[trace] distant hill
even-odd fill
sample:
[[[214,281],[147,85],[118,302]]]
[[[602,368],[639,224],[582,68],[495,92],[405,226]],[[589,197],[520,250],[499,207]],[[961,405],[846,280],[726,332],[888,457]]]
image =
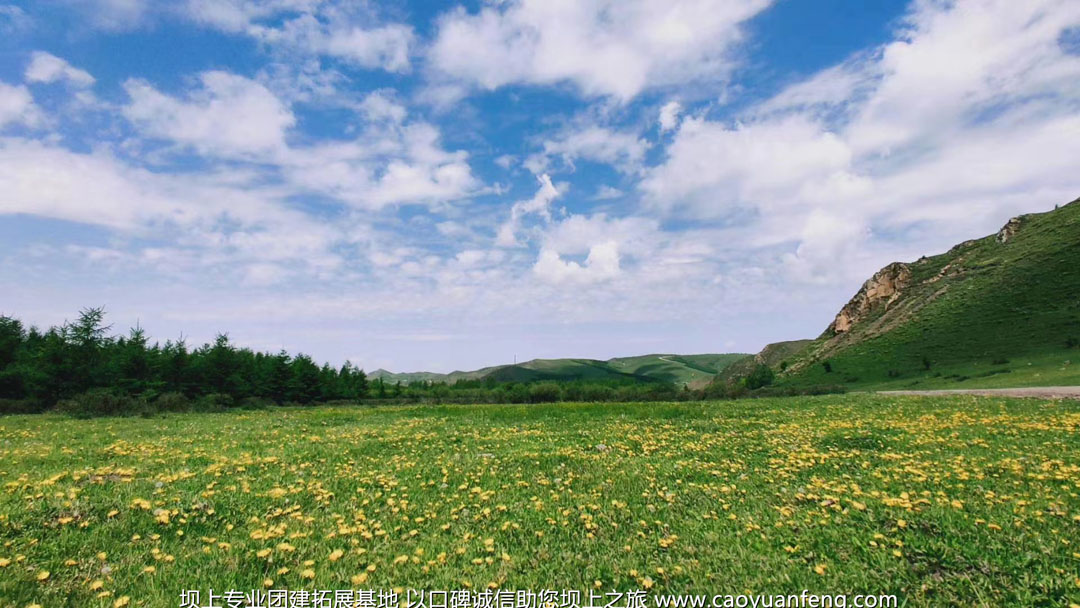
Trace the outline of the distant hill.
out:
[[[401,382],[405,384],[423,381],[453,383],[459,380],[492,380],[498,382],[530,382],[547,380],[558,381],[587,380],[624,380],[650,382],[660,381],[697,388],[706,384],[717,374],[733,363],[750,355],[740,353],[728,354],[703,354],[695,355],[653,354],[633,357],[615,358],[606,361],[587,359],[536,359],[521,363],[489,367],[471,371],[457,371],[445,374],[427,372],[395,373],[380,369],[368,374],[371,379],[381,378],[388,383]]]
[[[1080,199],[1049,212],[1013,217],[994,235],[960,243],[947,252],[908,263],[895,262],[878,271],[839,312],[821,336],[787,357],[783,371],[774,356],[768,362],[779,374],[776,382],[783,385],[843,384],[855,388],[1074,385],[1080,381]],[[742,369],[732,366],[729,375]]]
[[[776,370],[786,368],[790,361],[814,341],[809,339],[773,343],[766,346],[760,352],[755,355],[743,357],[725,368],[716,376],[715,381],[720,382],[725,382],[745,376],[751,373],[756,366],[764,364]]]

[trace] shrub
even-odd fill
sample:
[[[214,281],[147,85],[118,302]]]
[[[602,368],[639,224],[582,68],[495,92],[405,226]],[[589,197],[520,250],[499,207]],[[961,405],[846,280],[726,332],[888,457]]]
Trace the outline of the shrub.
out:
[[[773,382],[775,375],[772,369],[768,366],[760,363],[751,373],[744,378],[744,382],[747,389],[751,390],[755,390],[769,385]]]
[[[0,398],[0,415],[25,414],[38,413],[43,411],[43,407],[38,403],[32,400],[26,399],[10,399]]]
[[[211,393],[196,400],[192,405],[192,409],[196,411],[207,412],[219,412],[227,410],[235,405],[235,400],[231,395],[223,393]]]
[[[253,410],[266,409],[272,403],[265,399],[257,397],[246,397],[240,401],[238,407],[247,410]],[[354,402],[345,402],[351,404]]]
[[[143,399],[121,394],[115,394],[105,389],[98,389],[82,393],[69,399],[61,400],[56,406],[58,411],[77,418],[87,418],[105,416],[120,416],[147,415],[153,412],[153,408]]]
[[[182,393],[174,392],[160,394],[157,399],[153,401],[153,404],[158,411],[165,412],[182,412],[190,410],[192,405],[191,400]]]
[[[832,366],[830,362],[829,361],[825,361],[821,363],[826,374],[827,373],[831,373],[832,371]]]
[[[589,402],[605,402],[614,400],[614,391],[610,386],[596,385],[590,385],[583,388],[581,392],[581,400]]]
[[[532,385],[529,390],[529,401],[532,403],[546,403],[559,401],[561,394],[560,388],[557,384],[545,382]]]

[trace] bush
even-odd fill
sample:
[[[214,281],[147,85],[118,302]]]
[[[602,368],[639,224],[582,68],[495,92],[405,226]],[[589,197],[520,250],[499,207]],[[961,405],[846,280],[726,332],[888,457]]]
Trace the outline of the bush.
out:
[[[203,412],[221,412],[227,410],[235,405],[235,400],[231,395],[223,393],[211,393],[200,398],[195,401],[192,406],[192,410]]]
[[[744,383],[747,389],[754,390],[770,385],[773,381],[775,377],[773,370],[768,366],[760,363],[751,373],[744,378]]]
[[[65,414],[78,418],[87,418],[105,416],[120,416],[147,415],[154,412],[154,408],[141,398],[119,394],[115,394],[105,389],[98,389],[85,392],[69,399],[62,400],[57,403],[57,410]]]
[[[560,401],[561,393],[561,389],[557,384],[545,382],[532,385],[529,390],[529,402],[534,403],[547,403]]]
[[[268,408],[272,403],[268,400],[257,397],[246,397],[240,401],[238,407],[247,410],[259,410]],[[355,402],[346,402],[350,405]]]
[[[40,404],[32,400],[26,399],[10,399],[0,398],[0,415],[24,414],[39,413],[44,409]]]
[[[614,391],[611,387],[602,385],[590,385],[584,387],[581,391],[580,399],[587,402],[607,402],[614,400]]]
[[[182,412],[190,410],[192,405],[191,400],[182,393],[174,392],[162,393],[153,403],[154,407],[159,411],[164,412]]]

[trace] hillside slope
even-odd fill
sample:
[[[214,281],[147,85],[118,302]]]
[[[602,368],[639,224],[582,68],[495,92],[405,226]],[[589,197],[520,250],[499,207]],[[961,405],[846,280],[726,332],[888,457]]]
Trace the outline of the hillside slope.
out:
[[[813,342],[814,340],[805,339],[773,343],[766,346],[757,354],[744,357],[728,366],[715,377],[714,382],[725,383],[729,381],[743,377],[749,374],[759,365],[766,365],[775,370],[786,368],[791,361]]]
[[[901,388],[916,387],[1080,385],[1080,200],[1049,212],[1012,218],[997,234],[959,244],[947,252],[910,263],[892,263],[876,273],[840,311],[824,333],[799,353],[779,375],[778,382],[785,385],[844,384],[850,387]]]
[[[497,366],[471,371],[457,371],[445,374],[427,372],[393,373],[379,369],[369,375],[372,379],[381,378],[388,383],[401,382],[405,384],[422,381],[453,383],[459,380],[489,380],[497,382],[515,382],[593,380],[603,381],[664,382],[696,388],[708,383],[714,376],[732,363],[748,356],[740,353],[732,354],[705,354],[693,355],[655,354],[611,359],[606,361],[587,359],[538,359],[516,364]]]

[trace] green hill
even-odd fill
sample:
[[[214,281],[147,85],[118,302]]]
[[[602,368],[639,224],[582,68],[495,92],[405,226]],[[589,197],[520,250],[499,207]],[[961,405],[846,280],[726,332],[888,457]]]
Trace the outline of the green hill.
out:
[[[814,341],[804,339],[769,344],[755,355],[742,357],[721,371],[715,378],[715,382],[725,382],[748,375],[759,365],[763,364],[777,370],[784,368],[803,350]]]
[[[680,385],[688,385],[694,388],[707,384],[715,375],[733,363],[748,356],[744,354],[704,354],[694,355],[652,354],[634,357],[614,358],[606,361],[587,359],[538,359],[516,364],[497,366],[471,371],[457,371],[445,374],[427,372],[393,373],[381,369],[371,373],[370,378],[381,378],[388,383],[401,382],[405,384],[423,381],[453,383],[459,380],[490,380],[498,382],[570,381],[579,380],[616,380],[650,382],[660,381]]]
[[[779,374],[776,383],[793,387],[839,383],[852,388],[948,388],[1080,384],[1080,199],[1049,212],[1012,218],[997,234],[959,244],[947,252],[908,263],[891,263],[869,279],[819,338],[804,347]]]

